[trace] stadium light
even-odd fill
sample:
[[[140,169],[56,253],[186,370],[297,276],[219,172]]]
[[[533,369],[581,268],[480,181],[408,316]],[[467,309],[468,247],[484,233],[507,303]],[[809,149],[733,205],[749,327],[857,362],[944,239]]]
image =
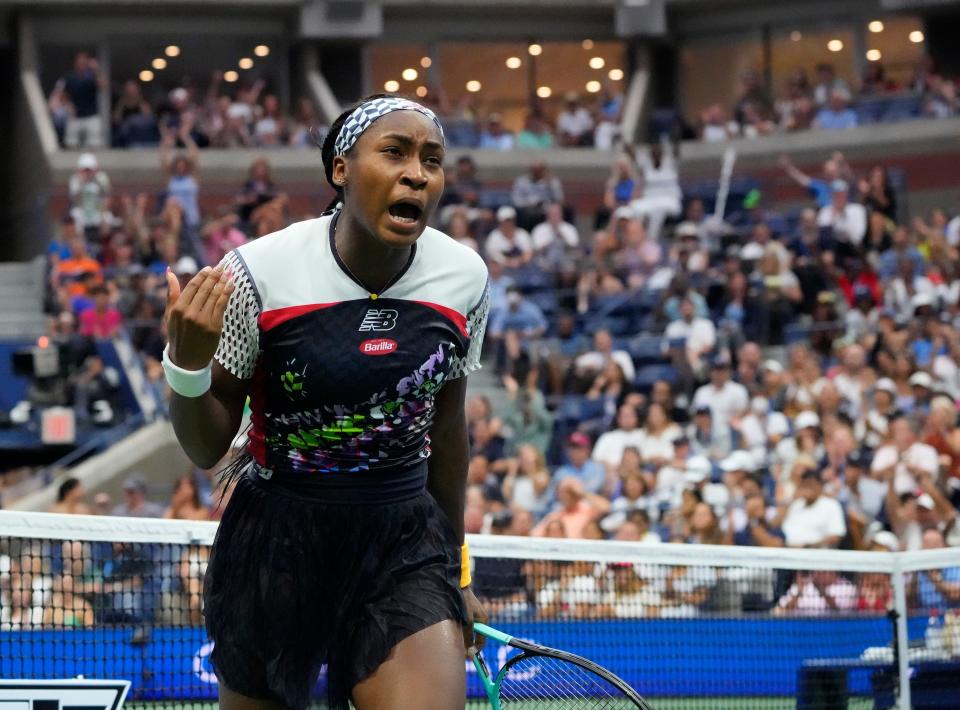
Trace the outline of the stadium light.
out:
[[[909,39],[911,42],[916,44],[924,42],[924,33],[919,30],[915,30],[909,33]]]
[[[243,57],[238,61],[238,65],[241,69],[248,70],[254,66],[254,62],[251,58],[247,57]]]
[[[519,57],[513,56],[507,58],[505,62],[507,68],[512,69],[519,69],[522,65],[522,61]]]
[[[585,50],[591,50],[594,46],[594,41],[591,39],[584,39],[581,44],[582,48]]]
[[[878,49],[871,49],[866,52],[866,59],[869,61],[879,61],[882,57],[881,51]]]
[[[585,87],[588,93],[596,93],[600,91],[601,87],[601,82],[594,80],[592,80],[587,82]]]
[[[236,71],[230,70],[224,73],[223,78],[226,82],[231,83],[238,81],[240,75]]]
[[[428,90],[426,86],[421,85],[416,88],[415,92],[418,97],[423,98],[427,96]]]
[[[543,49],[541,45],[536,43],[528,45],[528,53],[532,56],[538,56],[542,54]]]
[[[418,77],[418,72],[413,68],[405,68],[401,74],[403,80],[408,81],[415,81]]]
[[[162,70],[166,68],[167,64],[167,60],[161,57],[156,57],[158,58],[153,59],[151,63],[153,68],[158,70]]]
[[[878,33],[883,32],[884,28],[884,23],[879,20],[874,20],[869,23],[868,26],[869,31],[873,33]]]
[[[537,96],[541,98],[548,98],[552,95],[552,91],[551,87],[547,86],[539,86],[536,91]]]
[[[165,48],[164,53],[169,57],[176,57],[180,55],[180,48],[176,45],[169,45]]]
[[[143,82],[148,82],[152,81],[154,77],[154,73],[150,70],[142,70],[139,74],[139,79]]]
[[[393,93],[398,91],[400,86],[398,81],[394,80],[389,80],[384,83],[384,90],[389,93]]]
[[[260,44],[262,45],[257,45],[254,49],[254,54],[259,57],[267,57],[270,53],[270,48],[266,45]]]
[[[420,66],[425,69],[432,66],[432,60],[429,56],[425,56],[420,59]]]
[[[590,68],[598,70],[603,68],[605,65],[605,60],[601,57],[592,57],[589,61]]]
[[[470,92],[475,93],[480,91],[482,87],[481,82],[476,80],[471,80],[466,82],[466,90]]]
[[[832,39],[827,43],[827,47],[829,51],[834,52],[838,52],[842,50],[844,46],[843,42],[838,39]]]
[[[799,42],[802,38],[802,32],[794,30],[790,33],[790,37],[791,41],[795,42]]]
[[[623,79],[624,75],[623,69],[615,68],[608,71],[608,78],[614,81],[619,81]]]

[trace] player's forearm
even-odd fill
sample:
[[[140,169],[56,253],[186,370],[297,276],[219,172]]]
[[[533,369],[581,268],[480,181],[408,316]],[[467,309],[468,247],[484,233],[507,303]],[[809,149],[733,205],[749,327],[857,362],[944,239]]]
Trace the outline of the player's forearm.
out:
[[[205,469],[212,468],[227,452],[240,426],[240,417],[232,414],[229,407],[210,390],[200,397],[188,398],[175,393],[171,394],[170,411],[171,420],[178,440],[188,457],[198,466]]]
[[[430,432],[432,450],[428,463],[428,477],[427,488],[447,517],[458,539],[462,544],[464,537],[464,520],[465,498],[469,457],[469,446],[464,405],[465,393],[465,377],[447,383],[437,396],[435,420]]]

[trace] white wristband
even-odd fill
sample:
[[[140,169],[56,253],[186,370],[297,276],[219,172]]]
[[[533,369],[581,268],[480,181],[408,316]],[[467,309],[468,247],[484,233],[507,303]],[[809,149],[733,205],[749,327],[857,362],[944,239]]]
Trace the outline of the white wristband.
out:
[[[191,398],[199,397],[206,393],[210,388],[212,380],[212,360],[207,366],[200,370],[187,370],[178,366],[171,361],[168,354],[169,348],[169,343],[164,349],[162,357],[162,364],[167,382],[173,391],[184,397]]]

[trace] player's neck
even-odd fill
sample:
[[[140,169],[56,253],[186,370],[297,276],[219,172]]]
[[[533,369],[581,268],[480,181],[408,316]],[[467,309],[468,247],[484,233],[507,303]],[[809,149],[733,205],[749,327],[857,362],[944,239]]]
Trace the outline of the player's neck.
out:
[[[351,274],[373,293],[380,293],[409,262],[411,247],[401,248],[393,248],[384,244],[362,227],[342,214],[335,231],[334,242],[337,253]]]

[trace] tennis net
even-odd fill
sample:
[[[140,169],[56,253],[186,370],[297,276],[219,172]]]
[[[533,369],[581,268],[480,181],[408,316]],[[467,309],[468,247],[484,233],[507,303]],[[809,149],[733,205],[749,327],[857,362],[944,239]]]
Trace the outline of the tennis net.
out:
[[[908,707],[905,698],[960,698],[960,558],[954,549],[901,554],[684,545],[653,545],[491,535],[471,537],[475,590],[490,613],[490,624],[512,635],[585,656],[622,677],[656,708],[873,708]],[[0,511],[0,679],[119,679],[131,681],[126,704],[144,708],[210,706],[216,701],[216,679],[209,661],[211,646],[202,626],[202,581],[216,525],[207,523]],[[469,708],[486,707],[481,684],[467,664]],[[489,665],[499,669],[513,651],[490,643],[485,652]],[[514,678],[513,687],[522,689],[524,678]],[[531,710],[552,706],[531,704]]]

